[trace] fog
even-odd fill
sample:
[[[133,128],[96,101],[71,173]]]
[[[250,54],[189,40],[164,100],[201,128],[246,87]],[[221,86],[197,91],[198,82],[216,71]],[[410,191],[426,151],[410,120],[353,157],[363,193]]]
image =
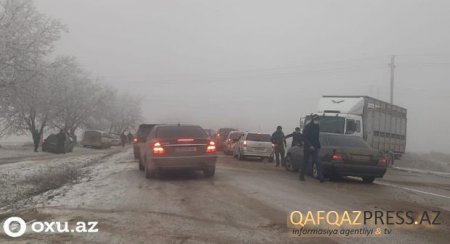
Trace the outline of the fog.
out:
[[[394,104],[408,108],[408,151],[447,151],[448,143],[447,138],[450,134],[448,107],[450,103],[450,1],[389,0],[303,1],[268,1],[256,0],[198,1],[78,0],[35,0],[38,10],[60,20],[66,25],[68,30],[56,46],[56,54],[76,56],[83,67],[105,82],[143,99],[143,115],[148,122],[175,122],[200,124],[207,129],[232,126],[251,131],[272,132],[277,125],[282,125],[285,132],[290,132],[298,125],[300,116],[315,112],[320,95],[367,95],[389,101],[389,63],[391,55],[398,55],[396,59]]]

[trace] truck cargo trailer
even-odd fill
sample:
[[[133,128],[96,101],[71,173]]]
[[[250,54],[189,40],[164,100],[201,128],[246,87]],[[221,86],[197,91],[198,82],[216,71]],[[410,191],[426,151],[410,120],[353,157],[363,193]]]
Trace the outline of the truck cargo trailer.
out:
[[[393,163],[393,158],[400,158],[405,151],[406,143],[407,121],[407,109],[367,96],[349,96],[325,95],[320,99],[317,112],[321,117],[320,128],[322,132],[349,134],[362,137],[368,144],[374,148],[386,153],[391,159]],[[306,116],[301,122],[301,127],[310,120],[310,116]]]

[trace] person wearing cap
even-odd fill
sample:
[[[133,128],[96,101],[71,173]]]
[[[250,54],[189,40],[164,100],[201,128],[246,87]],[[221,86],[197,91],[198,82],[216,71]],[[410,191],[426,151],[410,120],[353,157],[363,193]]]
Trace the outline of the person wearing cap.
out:
[[[294,132],[285,136],[285,139],[292,137],[292,141],[291,145],[292,147],[297,145],[298,146],[302,146],[303,144],[303,136],[301,132],[299,127],[296,127]]]
[[[316,114],[313,114],[311,122],[306,125],[303,131],[304,147],[304,161],[301,168],[299,178],[302,182],[305,180],[304,176],[310,157],[316,165],[318,176],[318,178],[322,184],[323,180],[324,182],[322,171],[322,166],[321,168],[319,153],[321,146],[319,138],[320,129],[319,124],[320,117]]]
[[[286,144],[285,136],[282,130],[282,127],[278,125],[276,130],[272,135],[271,140],[274,145],[274,151],[276,159],[276,166],[277,168],[280,164],[280,158],[282,166],[284,166],[285,148]]]

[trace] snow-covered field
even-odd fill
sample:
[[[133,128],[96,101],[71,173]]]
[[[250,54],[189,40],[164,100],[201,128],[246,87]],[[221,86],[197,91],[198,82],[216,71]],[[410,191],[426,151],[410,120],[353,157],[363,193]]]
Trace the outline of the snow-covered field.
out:
[[[443,153],[432,152],[430,153],[417,153],[407,152],[402,156],[401,160],[395,161],[395,166],[405,168],[409,168],[430,171],[445,172],[450,173],[450,155]]]
[[[56,189],[68,183],[78,180],[82,175],[86,173],[86,166],[93,164],[100,160],[107,155],[117,153],[121,149],[98,150],[77,148],[74,153],[69,154],[59,155],[44,153],[35,153],[28,150],[6,149],[1,149],[0,163],[4,159],[10,156],[17,157],[25,157],[21,161],[12,163],[0,164],[0,207],[16,207],[25,203],[24,200],[30,200],[30,197],[37,195],[46,191]],[[26,157],[31,155],[33,157]]]

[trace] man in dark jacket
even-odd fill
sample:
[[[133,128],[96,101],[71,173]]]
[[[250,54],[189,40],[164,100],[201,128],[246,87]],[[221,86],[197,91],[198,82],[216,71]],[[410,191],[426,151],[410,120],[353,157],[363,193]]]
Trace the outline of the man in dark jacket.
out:
[[[280,157],[281,159],[281,163],[283,167],[284,165],[285,150],[286,142],[285,137],[283,132],[282,131],[282,127],[280,126],[278,126],[276,131],[272,134],[271,140],[274,145],[274,151],[276,159],[276,167],[278,167],[280,163]]]
[[[297,145],[298,146],[302,146],[303,144],[303,136],[301,132],[299,127],[296,127],[294,132],[285,136],[285,139],[292,137],[292,141],[291,145],[292,147]]]
[[[57,135],[57,153],[65,153],[65,149],[66,135],[65,131],[62,128],[59,133]]]
[[[122,147],[124,147],[127,141],[127,136],[126,136],[124,131],[123,131],[120,136],[121,142]]]
[[[299,176],[300,180],[305,181],[304,176],[308,163],[310,157],[312,158],[312,162],[317,165],[316,166],[318,177],[321,183],[324,181],[322,171],[322,166],[321,168],[319,153],[321,146],[319,138],[320,131],[319,122],[320,117],[316,113],[312,118],[311,122],[306,125],[303,131],[304,147],[304,161],[301,168]]]

